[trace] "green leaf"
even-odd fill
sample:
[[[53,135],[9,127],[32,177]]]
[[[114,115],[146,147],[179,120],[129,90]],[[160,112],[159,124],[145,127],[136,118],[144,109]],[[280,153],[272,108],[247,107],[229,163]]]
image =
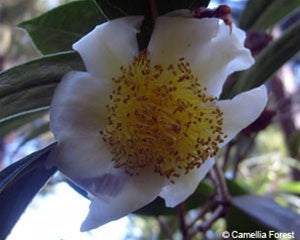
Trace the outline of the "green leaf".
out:
[[[289,192],[295,194],[300,194],[300,186],[299,182],[284,182],[286,183],[282,183],[279,187],[281,191]]]
[[[47,157],[51,150],[56,145],[53,144],[24,158],[4,169],[0,174],[0,223],[0,239],[5,239],[29,203],[32,199],[56,171],[55,168],[47,169],[44,164]]]
[[[38,109],[36,109],[32,111],[25,112],[12,116],[8,117],[8,118],[0,120],[0,138],[2,138],[8,133],[42,116],[48,112],[48,107],[44,108]]]
[[[179,9],[194,9],[203,6],[207,6],[210,0],[167,0],[161,1],[155,0],[151,1],[147,0],[95,0],[101,10],[102,14],[104,15],[107,20],[132,15],[141,15],[145,16],[144,22],[141,27],[141,32],[137,35],[138,41],[139,49],[142,50],[146,48],[150,40],[151,35],[153,28],[153,17],[157,15],[161,15],[174,10]]]
[[[273,5],[271,4],[275,1],[265,0],[248,0],[245,8],[242,14],[241,15],[239,27],[245,30],[249,29],[255,23],[256,19],[258,19],[260,15],[262,15],[265,10],[266,10],[268,6]]]
[[[254,230],[260,230],[258,229],[250,229],[249,221],[251,221],[262,227],[260,228],[271,229],[280,232],[294,232],[296,240],[300,238],[300,215],[286,208],[280,206],[270,198],[262,196],[247,195],[245,196],[234,197],[232,200],[232,204],[240,213],[235,215],[236,217],[235,222],[232,222],[232,230],[249,231]],[[247,216],[249,220],[243,223],[241,220],[242,219],[238,220],[240,214],[243,214],[243,216]]]
[[[256,60],[255,64],[249,69],[241,73],[236,81],[225,89],[222,98],[230,98],[243,91],[249,90],[258,86],[264,83],[285,63],[297,53],[300,49],[300,33],[300,22],[298,22],[281,36],[281,37],[272,43],[260,53]]]
[[[72,50],[72,44],[89,32],[96,26],[106,21],[106,20],[101,14],[96,4],[91,0],[86,0],[84,1],[76,1],[63,5],[43,14],[36,18],[21,23],[17,26],[26,29],[36,46],[43,54],[48,54],[63,51]]]
[[[157,6],[159,14],[162,15],[175,10],[180,9],[190,9],[192,10],[201,7],[207,7],[210,1],[211,0],[184,0],[186,1],[180,0],[167,0],[161,1],[157,0]]]
[[[246,5],[245,9],[241,15],[239,27],[245,30],[251,29],[256,30],[264,30],[274,25],[293,11],[300,5],[300,0],[291,0],[287,1],[283,0],[249,0]]]
[[[293,11],[300,5],[300,0],[287,0],[289,1],[281,0],[272,1],[272,4],[269,4],[267,8],[265,10],[255,21],[251,27],[251,29],[259,31],[260,30],[264,30],[274,25]]]
[[[132,15],[149,15],[150,7],[149,0],[96,0],[97,3],[106,17],[108,19],[112,19],[125,16]],[[210,0],[168,0],[160,1],[156,0],[155,5],[156,5],[158,14],[161,15],[174,10],[179,9],[194,9],[199,7],[208,5]]]
[[[64,74],[72,70],[84,70],[84,67],[80,57],[75,51],[69,51],[50,55],[35,59],[21,65],[12,68],[0,73],[0,120],[19,113],[47,106],[49,106],[54,90]]]
[[[103,15],[105,16],[107,20],[126,16],[131,15],[144,15],[149,13],[149,9],[148,0],[95,0],[96,2],[99,6],[101,10]]]
[[[237,196],[244,195],[249,193],[246,189],[241,186],[240,185],[236,180],[226,179],[226,182],[228,190],[231,196]]]
[[[266,227],[262,224],[251,217],[243,211],[233,205],[230,205],[227,211],[226,220],[227,230],[232,233],[233,231],[242,232],[249,232],[254,233],[257,231],[265,233],[272,229]],[[273,237],[274,238],[265,238],[268,239],[275,239],[273,240],[277,239]],[[262,238],[257,238],[260,239]]]

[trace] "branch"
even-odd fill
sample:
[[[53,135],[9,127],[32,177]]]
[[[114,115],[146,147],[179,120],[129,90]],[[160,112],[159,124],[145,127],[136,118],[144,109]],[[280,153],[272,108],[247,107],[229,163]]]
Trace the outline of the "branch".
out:
[[[189,236],[188,231],[188,227],[186,223],[185,216],[185,208],[184,203],[182,203],[177,206],[177,210],[179,218],[179,226],[184,240],[186,240],[190,239]]]
[[[222,171],[217,163],[216,163],[213,168],[213,169],[215,176],[217,185],[217,189],[218,189],[221,196],[221,200],[223,205],[228,205],[229,201],[230,203],[230,198],[231,198],[228,190],[225,178]]]
[[[224,171],[227,165],[229,160],[230,152],[232,148],[235,144],[235,142],[236,141],[232,140],[227,144],[226,149],[224,156],[224,158],[222,166],[223,171]]]
[[[191,222],[188,226],[188,228],[192,228],[196,223],[199,220],[203,218],[206,214],[207,213],[215,207],[217,203],[214,201],[210,201],[206,203],[200,211],[198,215],[193,222]]]
[[[220,205],[213,213],[209,219],[201,224],[198,228],[198,231],[201,232],[206,232],[212,225],[215,221],[221,217],[223,217],[226,211],[224,207],[225,206]]]
[[[163,217],[159,216],[158,218],[157,216],[157,219],[159,223],[162,230],[167,238],[167,239],[172,240],[174,240],[173,236],[165,221]]]

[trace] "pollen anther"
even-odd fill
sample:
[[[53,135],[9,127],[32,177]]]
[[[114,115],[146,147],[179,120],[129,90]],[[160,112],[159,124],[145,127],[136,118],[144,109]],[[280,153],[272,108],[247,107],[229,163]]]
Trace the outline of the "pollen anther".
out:
[[[218,145],[223,142],[226,137],[223,132],[223,113],[216,104],[216,98],[206,94],[206,88],[200,85],[198,80],[192,73],[189,63],[183,57],[179,59],[177,64],[172,64],[168,66],[156,65],[152,66],[149,57],[149,52],[145,51],[139,54],[128,67],[121,66],[121,77],[113,78],[114,90],[110,96],[111,102],[107,106],[109,114],[107,127],[98,132],[109,146],[114,156],[112,160],[117,168],[124,167],[127,173],[131,175],[138,175],[143,168],[148,167],[162,176],[166,177],[172,182],[182,174],[187,174],[192,169],[201,167],[207,158],[215,156],[219,149]]]

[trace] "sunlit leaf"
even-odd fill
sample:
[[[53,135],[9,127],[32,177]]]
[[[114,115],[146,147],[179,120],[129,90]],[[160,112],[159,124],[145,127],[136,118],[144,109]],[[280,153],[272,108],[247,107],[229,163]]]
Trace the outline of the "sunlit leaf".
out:
[[[21,23],[17,26],[26,29],[36,46],[43,54],[48,54],[63,51],[72,50],[72,44],[89,32],[97,25],[102,23],[107,20],[102,15],[94,1],[90,0],[86,0],[84,1],[75,1],[58,7],[45,13],[38,17]]]
[[[43,107],[49,106],[54,90],[64,74],[72,70],[84,70],[84,67],[80,57],[76,52],[72,51],[71,51],[49,55],[29,61],[29,62],[17,66],[0,73],[0,120],[12,115],[18,114],[18,113]]]
[[[289,192],[295,194],[300,194],[300,186],[299,182],[285,182],[281,184],[279,188],[280,188],[281,191]]]
[[[53,144],[24,158],[4,169],[0,174],[0,223],[0,239],[5,239],[31,200],[45,184],[51,176],[55,173],[56,169],[53,168],[47,169],[44,164],[46,158],[55,144]]]

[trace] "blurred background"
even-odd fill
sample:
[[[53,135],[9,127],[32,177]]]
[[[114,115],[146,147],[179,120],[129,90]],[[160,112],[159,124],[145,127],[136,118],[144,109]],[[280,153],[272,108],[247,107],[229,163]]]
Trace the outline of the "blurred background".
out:
[[[269,94],[269,103],[267,109],[258,120],[244,131],[220,153],[218,160],[223,166],[226,177],[237,182],[251,193],[269,195],[281,205],[300,213],[300,175],[299,171],[300,167],[299,145],[300,141],[300,97],[299,93],[300,79],[300,58],[299,54],[281,68],[267,83]],[[26,239],[24,240],[46,239],[74,240],[83,239],[165,239],[161,218],[150,216],[132,215],[115,222],[106,225],[96,230],[86,233],[79,233],[80,224],[88,210],[89,201],[77,193],[64,182],[63,176],[56,174],[51,180],[45,189],[36,196],[15,227],[8,240]],[[68,2],[68,0],[0,0],[0,71],[41,55],[33,45],[28,35],[22,30],[15,27],[19,22],[35,17],[55,7]],[[6,126],[0,128],[0,170],[21,158],[45,146],[54,141],[53,135],[48,131],[49,125],[49,118],[47,113],[34,119],[24,126]],[[287,28],[300,19],[300,12],[298,8],[272,28],[264,32],[248,32],[246,46],[250,48],[254,56],[258,54],[271,42],[279,37]],[[215,8],[220,4],[225,4],[231,7],[234,21],[238,22],[247,0],[213,0],[209,7]],[[206,239],[219,239],[220,234],[225,228],[224,219],[219,218],[202,237]],[[170,216],[163,219],[168,225],[175,239],[180,239],[180,234],[177,225],[177,216]],[[187,216],[192,218],[194,214],[192,210]]]

